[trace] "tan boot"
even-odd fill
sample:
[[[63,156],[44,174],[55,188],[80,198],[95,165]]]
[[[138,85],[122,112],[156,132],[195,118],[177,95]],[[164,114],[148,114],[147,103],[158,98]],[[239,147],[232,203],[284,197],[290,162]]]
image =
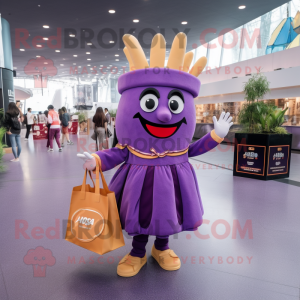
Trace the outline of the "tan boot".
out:
[[[169,249],[162,251],[156,249],[154,245],[153,246],[151,252],[151,254],[161,267],[165,270],[171,271],[178,270],[181,266],[181,262],[179,258],[174,252],[173,250]]]
[[[117,269],[117,273],[119,276],[126,277],[130,277],[135,276],[146,263],[147,261],[147,259],[146,254],[143,258],[135,257],[131,256],[128,252],[127,256],[126,254],[119,263]]]

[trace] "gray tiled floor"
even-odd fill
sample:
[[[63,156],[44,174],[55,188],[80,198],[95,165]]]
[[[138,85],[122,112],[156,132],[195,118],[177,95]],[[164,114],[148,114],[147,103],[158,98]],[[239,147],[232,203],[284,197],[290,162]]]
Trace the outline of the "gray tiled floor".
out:
[[[195,169],[205,210],[204,218],[208,221],[198,230],[201,235],[210,235],[207,239],[200,238],[199,234],[183,232],[171,238],[170,245],[182,260],[182,268],[175,272],[168,272],[161,269],[149,255],[153,240],[147,245],[148,263],[136,277],[127,279],[118,277],[116,271],[118,259],[131,250],[131,240],[126,237],[126,246],[101,257],[67,242],[63,238],[64,232],[63,221],[67,218],[72,187],[81,183],[83,172],[80,161],[76,158],[77,145],[65,147],[63,152],[46,153],[45,141],[31,141],[24,143],[20,164],[7,163],[7,172],[0,175],[0,217],[1,221],[0,234],[1,238],[0,251],[0,299],[21,300],[47,299],[52,300],[71,299],[185,299],[263,299],[270,300],[299,299],[300,267],[300,206],[299,187],[275,181],[262,181],[231,176],[233,171],[206,164],[223,165],[230,168],[233,153],[230,148],[226,151],[220,149],[190,160]],[[33,277],[33,268],[22,261],[29,249],[35,249],[38,245],[52,251],[56,261],[55,266],[47,266],[46,277],[41,278]],[[51,239],[42,234],[40,239],[33,238],[31,231],[35,227],[39,227],[43,230],[55,225],[55,218],[59,221],[59,239]],[[291,178],[296,181],[300,181],[299,171],[300,155],[292,154]],[[29,239],[16,235],[16,225],[19,219],[28,224],[27,232]],[[245,224],[249,224],[248,230],[243,238],[239,233],[235,239],[236,223],[243,228]],[[104,174],[109,181],[115,169]],[[5,161],[11,159],[11,155],[5,155]],[[221,238],[225,233],[229,233],[226,238]],[[214,226],[219,223],[215,231]]]

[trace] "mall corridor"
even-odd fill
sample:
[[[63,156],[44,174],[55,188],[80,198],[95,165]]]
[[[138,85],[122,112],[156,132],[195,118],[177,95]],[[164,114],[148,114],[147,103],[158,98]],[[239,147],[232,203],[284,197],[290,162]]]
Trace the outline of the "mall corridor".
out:
[[[0,300],[286,300],[300,300],[300,0],[136,0],[90,1],[62,0],[41,1],[0,1]]]
[[[300,189],[300,154],[292,153],[292,166],[290,181],[263,181],[232,176],[232,166],[233,154],[231,146],[221,145],[217,150],[189,160],[195,169],[205,212],[204,216],[205,222],[197,232],[183,232],[170,238],[170,245],[181,259],[183,265],[179,271],[166,273],[158,265],[150,255],[153,236],[147,246],[148,262],[138,275],[132,278],[121,278],[116,273],[117,263],[131,248],[131,239],[126,235],[126,246],[101,256],[74,245],[64,240],[66,220],[68,216],[72,187],[81,184],[83,176],[82,162],[76,157],[77,151],[76,138],[72,137],[75,145],[65,147],[61,154],[56,148],[52,153],[47,152],[45,140],[22,142],[23,151],[19,164],[8,162],[12,155],[5,155],[7,173],[0,173],[0,186],[1,190],[0,213],[1,224],[0,235],[5,246],[1,248],[0,265],[0,300],[29,299],[33,300],[90,299],[188,299],[259,299],[286,300],[299,299],[300,265],[299,249],[300,243],[299,193]],[[28,251],[39,246],[50,250],[56,261],[47,263],[45,269],[35,270],[33,266],[24,262]],[[108,182],[116,170],[105,172],[105,177]]]

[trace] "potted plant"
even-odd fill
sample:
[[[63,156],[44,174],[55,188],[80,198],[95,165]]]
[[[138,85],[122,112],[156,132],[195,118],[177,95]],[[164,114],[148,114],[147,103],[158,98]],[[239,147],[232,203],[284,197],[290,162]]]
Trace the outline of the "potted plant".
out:
[[[109,110],[109,113],[111,118],[111,122],[115,122],[115,121],[117,110]]]
[[[282,110],[274,105],[260,101],[269,90],[269,83],[263,74],[259,73],[252,76],[244,86],[244,91],[246,102],[243,106],[238,116],[238,120],[242,127],[240,131],[235,134],[234,170],[232,175],[237,176],[266,180],[289,177],[290,165],[290,159],[292,135],[287,132],[285,128],[281,127],[284,122],[284,115],[287,109]]]
[[[4,126],[3,125],[4,119],[4,109],[2,108],[0,108],[0,127]]]
[[[4,118],[5,114],[4,115],[4,110],[2,107],[0,110],[0,142],[1,152],[2,154],[0,156],[1,156],[1,160],[4,154],[7,154],[12,153],[12,148],[4,144],[4,138],[6,131],[7,130],[3,127],[2,127],[4,122]],[[0,168],[1,170],[1,166]]]
[[[0,127],[0,172],[4,170],[3,161],[2,159],[4,154],[5,154],[5,147],[4,149],[5,145],[3,143],[3,139],[6,132],[6,129],[2,127]]]
[[[80,112],[78,115],[79,132],[81,134],[85,134],[83,135],[89,134],[88,122],[88,118],[87,113],[83,112]]]

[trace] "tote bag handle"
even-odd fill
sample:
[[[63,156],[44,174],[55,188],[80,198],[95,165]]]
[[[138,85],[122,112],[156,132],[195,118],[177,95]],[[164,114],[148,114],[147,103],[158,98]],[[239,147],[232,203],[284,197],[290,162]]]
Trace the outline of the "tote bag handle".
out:
[[[93,153],[92,156],[95,157],[97,163],[96,170],[96,178],[98,174],[99,176],[99,172],[100,172],[103,185],[104,191],[105,189],[106,194],[110,193],[110,191],[106,182],[103,172],[102,173],[101,162],[100,157],[96,154]]]
[[[100,191],[99,176],[99,166],[97,163],[96,168],[96,180],[95,184],[94,182],[91,175],[90,171],[89,170],[89,174],[94,184],[95,188],[95,194],[96,194],[100,195]],[[81,189],[81,198],[82,200],[85,199],[86,187],[86,179],[88,170],[86,168],[85,172]]]

